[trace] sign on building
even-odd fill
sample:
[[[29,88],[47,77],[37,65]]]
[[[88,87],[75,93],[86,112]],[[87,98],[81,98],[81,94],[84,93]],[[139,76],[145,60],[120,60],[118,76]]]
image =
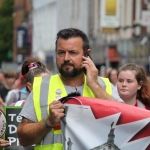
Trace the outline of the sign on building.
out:
[[[150,26],[150,11],[146,10],[142,11],[142,17],[141,24],[144,26]]]
[[[16,40],[17,44],[17,53],[20,54],[28,54],[29,53],[27,41],[27,31],[25,27],[19,26],[17,29],[17,42]]]
[[[21,27],[21,26],[17,28],[17,48],[23,48],[26,44],[26,34],[27,36],[26,31],[25,27]]]
[[[101,17],[100,22],[101,20],[101,27],[104,28],[115,28],[120,26],[120,9],[119,4],[120,6],[120,0],[101,0],[101,7],[100,11]]]

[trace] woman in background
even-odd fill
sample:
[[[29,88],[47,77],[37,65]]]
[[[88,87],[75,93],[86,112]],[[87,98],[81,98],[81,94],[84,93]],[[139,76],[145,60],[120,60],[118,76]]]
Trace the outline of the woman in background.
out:
[[[117,86],[120,97],[124,100],[125,103],[131,105],[145,109],[146,109],[150,110],[150,84],[149,84],[145,69],[142,67],[132,63],[129,63],[124,65],[119,69],[118,73],[118,77]]]
[[[109,80],[115,87],[117,83],[117,73],[118,73],[117,69],[112,68],[109,72],[108,75]]]

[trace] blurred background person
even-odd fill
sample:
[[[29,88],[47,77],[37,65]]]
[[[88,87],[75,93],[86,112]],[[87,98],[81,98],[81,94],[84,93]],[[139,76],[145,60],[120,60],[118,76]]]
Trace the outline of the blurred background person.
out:
[[[0,150],[2,150],[2,148],[8,147],[10,144],[8,140],[3,140],[5,139],[0,138]],[[4,149],[3,148],[3,150],[4,150]]]
[[[110,67],[106,69],[105,73],[105,77],[108,78],[108,76],[109,72],[113,69]]]
[[[21,71],[21,75],[20,80],[22,80],[26,88],[26,90],[28,93],[28,94],[32,91],[32,87],[34,79],[34,77],[43,76],[50,76],[50,72],[46,67],[40,60],[39,58],[35,57],[28,57],[24,60]],[[10,100],[6,103],[9,105],[11,104],[12,105],[22,105],[24,101],[27,97],[26,98],[22,98],[18,100],[18,97],[16,101],[12,101],[10,96]],[[14,103],[18,101],[20,103]],[[23,101],[20,101],[21,100]]]
[[[4,111],[4,106],[6,105],[3,101],[1,97],[0,98],[0,110]]]
[[[113,68],[109,71],[108,76],[108,78],[111,83],[115,86],[116,86],[117,82],[117,76],[118,70]]]
[[[50,72],[40,60],[39,58],[35,57],[27,57],[23,63],[20,75],[18,79],[16,81],[14,85],[16,88],[21,89],[25,86],[28,92],[28,94],[32,91],[32,87],[34,79],[34,77],[43,76],[50,76]],[[26,99],[26,98],[18,100],[17,92],[21,90],[12,90],[12,92],[10,96],[8,97],[10,98],[7,103],[8,104],[11,106],[23,106]],[[1,143],[0,144],[0,148],[2,148],[10,145],[9,142],[10,141],[4,140],[1,138],[0,139]],[[16,100],[14,97],[13,102],[11,98],[15,93],[16,96]],[[30,147],[26,147],[23,149],[33,149],[33,147],[32,147],[28,146]],[[3,107],[2,108],[3,110]]]
[[[22,75],[21,72],[18,78],[15,82],[12,90],[9,91],[6,97],[6,105],[10,105],[12,103],[16,102],[20,100],[25,100],[29,94],[27,90],[26,89],[26,83],[24,78],[22,78]]]
[[[16,79],[16,73],[14,71],[10,70],[6,71],[4,73],[4,79],[5,77],[4,84],[4,88],[3,86],[0,90],[0,95],[4,103],[6,99],[6,96],[11,89],[13,89],[13,86]]]
[[[16,73],[13,71],[9,70],[4,72],[4,76],[5,80],[4,81],[4,85],[0,90],[0,96],[1,94],[0,101],[0,108],[3,112],[4,110],[4,106],[6,105],[5,103],[5,99],[8,92],[12,89],[13,89],[13,86],[16,79]],[[9,146],[10,145],[9,141],[5,140],[1,138],[0,139],[0,150],[5,147]]]
[[[0,71],[0,90],[3,86],[4,88],[4,75],[2,71]]]
[[[120,97],[124,100],[125,103],[131,105],[145,109],[146,109],[150,110],[150,84],[149,84],[145,69],[141,66],[135,65],[137,64],[129,63],[124,65],[119,69],[118,73],[118,77],[117,86]]]
[[[25,79],[27,91],[29,91],[29,93],[32,89],[32,84],[34,80],[34,77],[37,77],[42,75],[46,73],[47,75],[47,72],[49,76],[50,74],[50,72],[46,67],[40,60],[39,58],[35,57],[27,57],[23,63],[21,71],[22,75],[23,78]]]

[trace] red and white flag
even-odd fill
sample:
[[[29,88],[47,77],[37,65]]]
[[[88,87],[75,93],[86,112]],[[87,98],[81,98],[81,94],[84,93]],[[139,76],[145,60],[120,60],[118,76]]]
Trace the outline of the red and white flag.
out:
[[[67,102],[65,102],[66,110],[65,108],[66,117],[63,118],[61,122],[61,127],[63,132],[64,150],[102,150],[106,149],[121,150],[150,150],[150,111],[132,106],[122,103],[117,102],[113,102],[106,100],[102,100],[94,98],[89,98],[80,96],[76,96],[78,97],[69,98]]]

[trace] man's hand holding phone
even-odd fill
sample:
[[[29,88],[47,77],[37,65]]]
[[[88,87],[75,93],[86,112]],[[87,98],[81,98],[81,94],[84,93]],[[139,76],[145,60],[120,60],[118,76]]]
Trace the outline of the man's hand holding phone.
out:
[[[92,59],[88,52],[86,52],[85,55],[85,57],[89,57],[92,61]],[[86,75],[86,68],[84,67],[83,66],[83,70]],[[84,59],[83,60],[84,62]]]
[[[98,84],[97,78],[98,76],[98,70],[95,65],[91,58],[92,57],[86,56],[88,57],[82,56],[83,57],[83,61],[81,67],[84,68],[85,68],[86,72],[86,76],[87,84],[91,89],[93,85]]]

